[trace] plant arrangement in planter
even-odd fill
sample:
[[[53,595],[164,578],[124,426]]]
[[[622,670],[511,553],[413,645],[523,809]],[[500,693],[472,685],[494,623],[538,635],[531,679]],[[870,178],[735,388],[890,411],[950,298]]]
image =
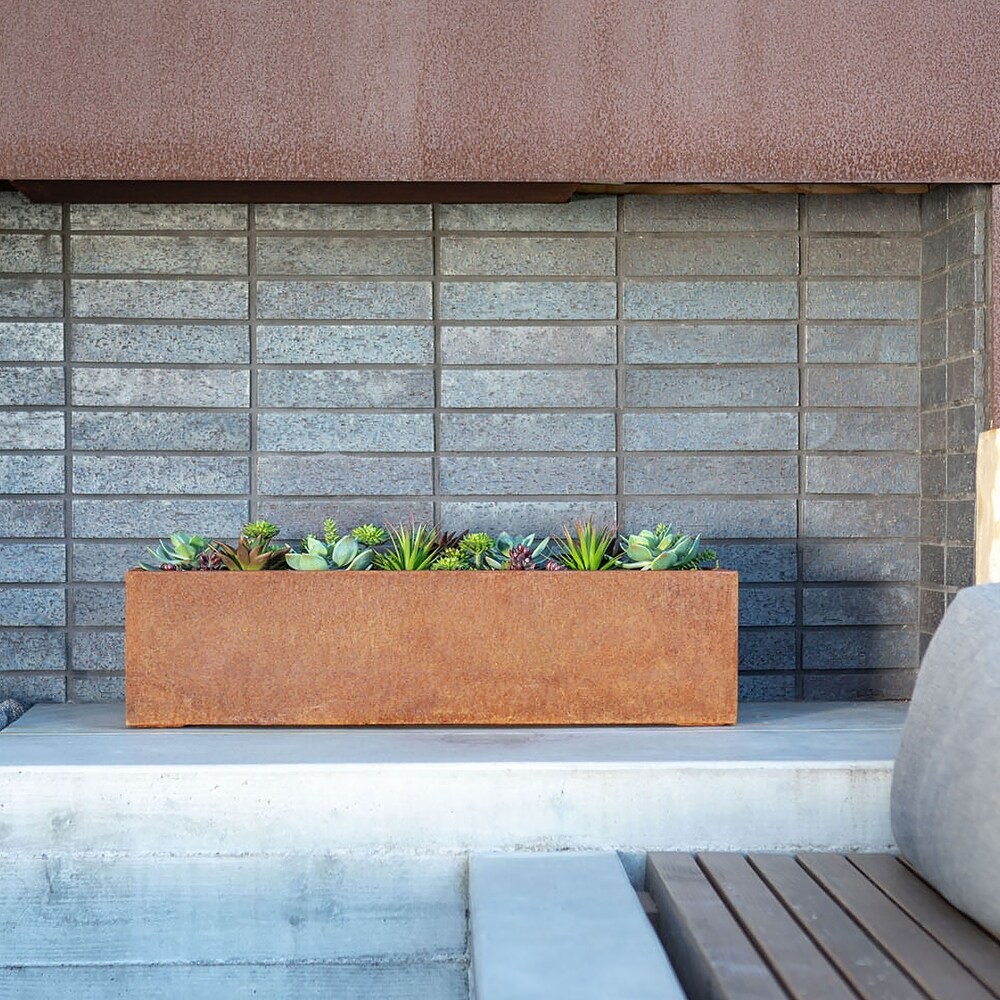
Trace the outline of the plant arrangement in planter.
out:
[[[394,526],[358,525],[342,537],[334,520],[325,520],[322,541],[312,534],[302,540],[300,551],[273,541],[280,533],[280,527],[264,520],[245,525],[236,545],[178,532],[148,550],[154,561],[141,561],[140,568],[147,570],[277,570],[316,571],[340,569],[406,571],[479,570],[562,570],[599,571],[619,569],[680,570],[719,568],[715,551],[701,547],[700,536],[691,537],[662,524],[634,535],[619,536],[613,526],[597,527],[590,519],[566,527],[561,538],[512,535],[505,531],[494,537],[484,532],[444,533],[437,526],[415,523]]]
[[[344,533],[328,518],[321,532],[293,545],[282,543],[278,526],[262,520],[244,526],[235,544],[179,532],[150,549],[138,569],[126,574],[126,699],[129,726],[224,725],[318,725],[727,724],[736,721],[737,574],[718,567],[717,555],[694,538],[663,524],[628,535],[586,519],[567,526],[559,538],[475,531],[453,534],[429,524],[359,525]]]

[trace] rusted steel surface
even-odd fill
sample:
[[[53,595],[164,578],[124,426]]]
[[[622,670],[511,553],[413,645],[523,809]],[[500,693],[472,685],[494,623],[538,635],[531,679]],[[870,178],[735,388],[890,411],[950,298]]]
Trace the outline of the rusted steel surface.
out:
[[[382,181],[629,182],[652,181],[748,182],[1000,181],[1000,21],[994,0],[846,0],[817,4],[793,0],[549,0],[285,0],[281,4],[247,0],[6,0],[0,20],[0,177],[12,179],[161,179]]]
[[[989,220],[988,265],[990,269],[988,328],[987,342],[988,380],[986,400],[989,411],[986,418],[988,426],[994,428],[1000,427],[1000,185],[993,185],[991,192],[991,210]]]
[[[131,570],[126,577],[126,693],[128,726],[158,727],[190,725],[358,725],[733,724],[737,717],[737,574],[733,572],[398,573],[388,572],[155,573]]]

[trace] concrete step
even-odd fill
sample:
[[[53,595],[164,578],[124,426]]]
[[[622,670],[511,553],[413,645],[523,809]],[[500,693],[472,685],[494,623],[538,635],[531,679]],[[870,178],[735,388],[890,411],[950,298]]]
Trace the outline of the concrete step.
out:
[[[460,853],[532,849],[705,850],[889,849],[892,845],[888,806],[889,784],[905,708],[897,704],[743,706],[739,726],[725,728],[317,729],[224,729],[124,730],[122,706],[37,706],[0,734],[0,842],[5,853],[86,852],[267,854],[324,851],[395,853]]]
[[[471,977],[476,1000],[552,1000],[558,998],[586,1000],[684,1000],[684,994],[617,855],[609,852],[559,853],[476,855],[470,859],[470,919],[472,966]]]

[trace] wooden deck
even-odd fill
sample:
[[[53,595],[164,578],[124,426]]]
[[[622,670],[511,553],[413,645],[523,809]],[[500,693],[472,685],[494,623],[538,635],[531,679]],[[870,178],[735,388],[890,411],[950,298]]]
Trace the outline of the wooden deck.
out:
[[[646,908],[690,1000],[995,1000],[1000,996],[1000,942],[954,908],[896,857],[882,854],[802,854],[798,855],[715,853],[655,853],[648,855]]]

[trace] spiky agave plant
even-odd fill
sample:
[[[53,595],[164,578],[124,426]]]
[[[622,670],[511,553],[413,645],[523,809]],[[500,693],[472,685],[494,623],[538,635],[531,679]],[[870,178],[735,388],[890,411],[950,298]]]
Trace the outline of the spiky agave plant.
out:
[[[276,546],[268,542],[254,541],[242,535],[235,547],[219,541],[212,541],[211,548],[229,571],[248,571],[281,570],[286,568],[285,556],[289,551],[289,547],[284,545]]]
[[[178,532],[171,535],[168,540],[161,540],[155,548],[147,548],[147,552],[151,554],[155,562],[140,561],[139,567],[146,570],[189,570],[217,568],[200,559],[209,549],[209,542],[201,536]]]
[[[442,543],[441,533],[437,526],[412,523],[408,525],[386,526],[389,538],[387,549],[376,554],[374,563],[378,569],[397,571],[409,571],[429,569],[445,547]]]
[[[617,537],[615,528],[611,526],[598,527],[589,519],[585,521],[577,521],[571,526],[565,527],[563,537],[558,540],[556,547],[556,560],[568,569],[586,571],[600,571],[614,569],[617,564],[613,552]]]
[[[660,523],[654,530],[643,529],[636,534],[621,538],[620,543],[623,553],[619,560],[620,565],[627,569],[652,570],[688,570],[711,568],[708,564],[719,565],[715,550],[700,548],[701,535],[693,537],[673,530],[672,526]]]

